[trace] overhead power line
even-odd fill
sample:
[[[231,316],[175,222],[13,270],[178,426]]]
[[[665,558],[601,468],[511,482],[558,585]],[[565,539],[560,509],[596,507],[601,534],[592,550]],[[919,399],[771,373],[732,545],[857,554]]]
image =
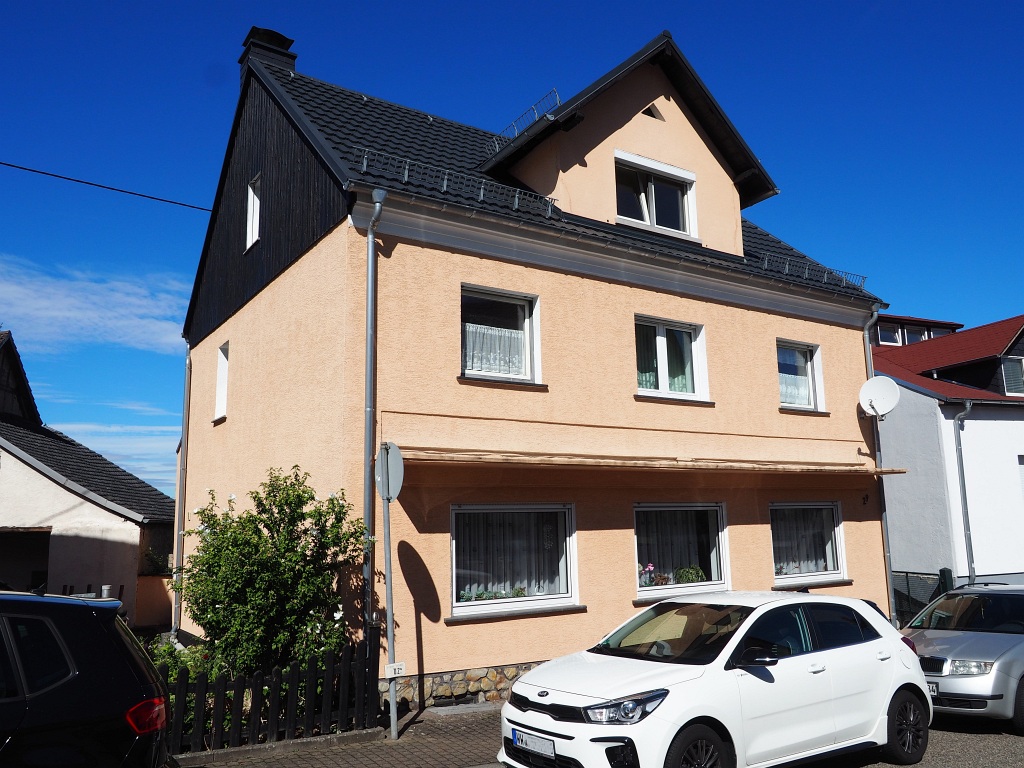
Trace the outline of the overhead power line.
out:
[[[67,176],[0,161],[0,165],[15,169],[85,185],[155,201],[206,212],[211,212],[210,208],[203,207],[123,189]]]

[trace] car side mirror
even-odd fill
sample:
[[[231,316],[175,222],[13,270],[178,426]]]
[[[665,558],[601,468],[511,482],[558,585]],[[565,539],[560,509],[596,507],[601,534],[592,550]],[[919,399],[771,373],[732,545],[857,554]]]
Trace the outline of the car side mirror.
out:
[[[735,664],[737,668],[752,667],[768,667],[776,665],[779,659],[769,655],[767,650],[763,648],[753,647],[749,647],[742,652]]]

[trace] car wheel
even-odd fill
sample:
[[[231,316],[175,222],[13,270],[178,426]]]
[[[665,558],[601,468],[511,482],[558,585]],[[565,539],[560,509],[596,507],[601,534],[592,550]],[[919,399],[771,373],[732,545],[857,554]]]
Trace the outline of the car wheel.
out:
[[[702,725],[694,725],[683,730],[674,739],[667,754],[665,764],[665,768],[734,768],[735,760],[731,745],[727,744],[713,729]]]
[[[1024,736],[1024,677],[1018,683],[1015,699],[1015,704],[1012,719],[1012,727],[1014,732],[1018,735]]]
[[[929,734],[928,730],[927,709],[918,697],[908,691],[904,690],[896,693],[889,706],[887,718],[888,722],[887,734],[888,740],[882,751],[883,757],[889,762],[900,765],[916,764],[921,761],[927,748]]]

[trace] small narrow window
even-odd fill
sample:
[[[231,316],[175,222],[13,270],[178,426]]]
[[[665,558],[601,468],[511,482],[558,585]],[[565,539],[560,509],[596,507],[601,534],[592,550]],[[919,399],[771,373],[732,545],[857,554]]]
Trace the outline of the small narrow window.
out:
[[[927,339],[927,333],[924,327],[907,326],[904,330],[905,340],[906,345],[922,341]]]
[[[883,345],[900,345],[901,341],[899,328],[896,324],[879,323],[877,327],[879,343]]]
[[[951,332],[949,329],[932,328],[930,334],[930,338],[936,338],[947,335]]]
[[[218,350],[215,408],[214,420],[222,419],[226,417],[227,401],[227,394],[229,359],[229,342],[225,342]]]
[[[248,184],[247,206],[246,245],[247,250],[259,239],[260,221],[260,212],[261,178],[258,176]]]

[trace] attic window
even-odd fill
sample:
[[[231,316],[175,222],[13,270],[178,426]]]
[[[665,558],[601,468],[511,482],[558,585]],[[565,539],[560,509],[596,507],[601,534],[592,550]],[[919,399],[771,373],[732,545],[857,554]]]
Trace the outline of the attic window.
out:
[[[261,178],[258,174],[248,185],[247,202],[246,241],[245,247],[247,251],[259,238],[260,218]]]
[[[626,152],[615,150],[615,167],[617,214],[616,222],[678,236],[697,237],[696,203],[693,190],[696,178],[691,172]]]
[[[1002,370],[1004,387],[1006,395],[1024,395],[1024,359],[1011,357],[1007,357],[1002,359]]]
[[[649,117],[662,121],[666,120],[662,114],[655,104],[652,103],[645,109],[640,113]]]

